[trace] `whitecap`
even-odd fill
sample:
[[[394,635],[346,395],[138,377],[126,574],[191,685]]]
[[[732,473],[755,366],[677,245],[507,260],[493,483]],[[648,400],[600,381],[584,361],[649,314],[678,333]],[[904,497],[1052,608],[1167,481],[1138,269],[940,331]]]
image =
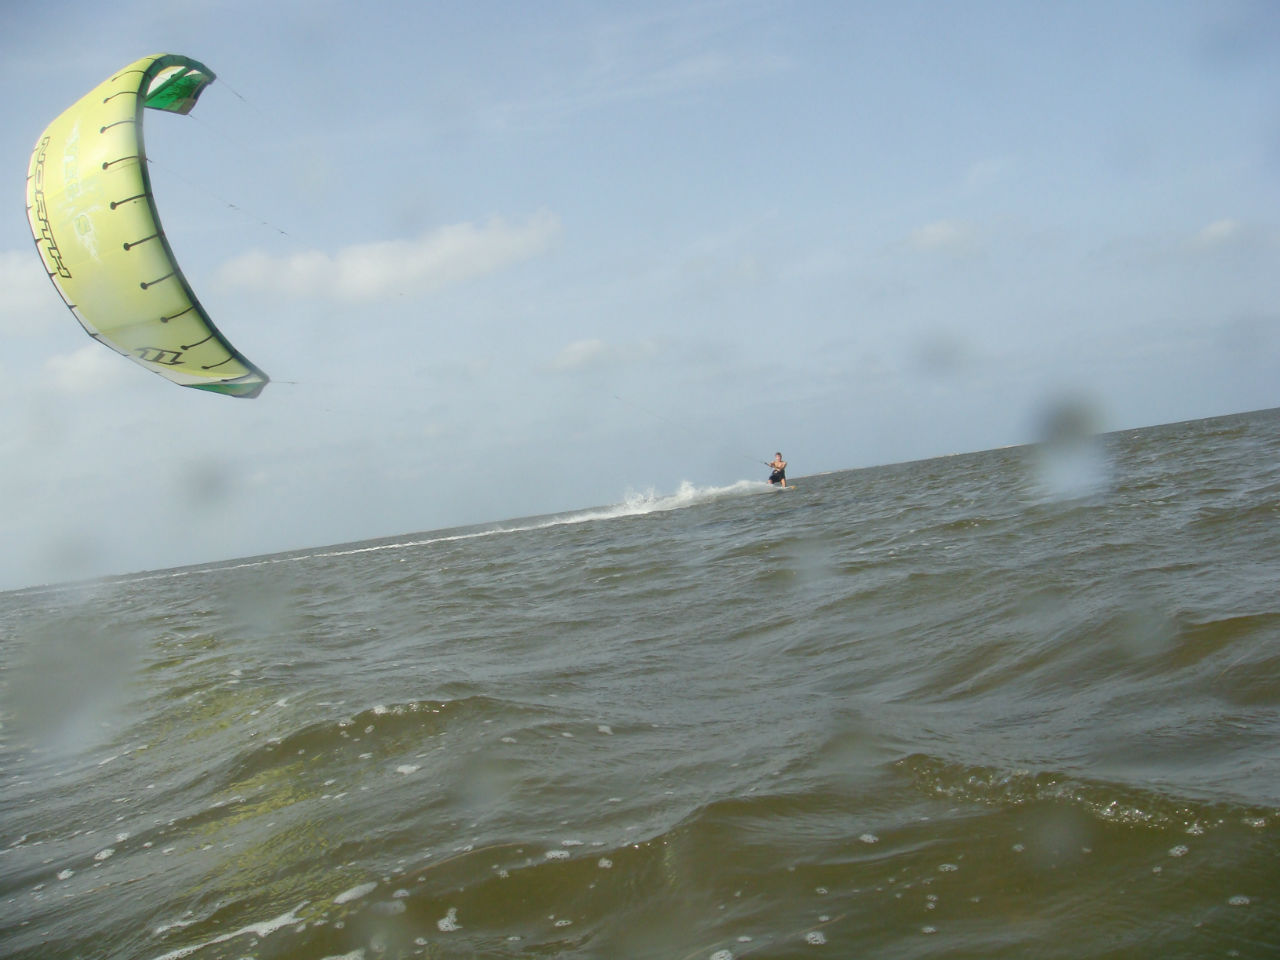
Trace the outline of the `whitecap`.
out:
[[[227,942],[235,938],[248,934],[263,938],[286,926],[297,924],[301,918],[297,916],[297,912],[307,905],[307,901],[303,901],[295,908],[277,918],[243,927],[214,937],[202,943],[179,948],[162,955],[154,960],[179,960],[193,955],[207,946]]]
[[[162,936],[175,929],[180,929],[192,925],[197,921],[185,918],[159,924],[154,928],[153,933],[157,936]]]
[[[333,903],[338,904],[342,904],[362,898],[377,888],[377,882],[367,882],[353,887],[339,894],[333,898]]]

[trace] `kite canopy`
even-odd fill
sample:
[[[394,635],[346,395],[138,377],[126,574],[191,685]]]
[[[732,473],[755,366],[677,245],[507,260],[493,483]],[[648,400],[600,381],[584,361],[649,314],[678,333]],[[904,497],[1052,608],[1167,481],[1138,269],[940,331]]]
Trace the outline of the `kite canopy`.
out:
[[[160,223],[152,193],[143,144],[144,107],[187,115],[215,75],[200,62],[178,55],[156,55],[136,61],[96,87],[56,118],[39,138],[31,158],[26,188],[28,217],[36,246],[53,284],[88,334],[123,355],[179,385],[240,397],[255,398],[270,379],[225,339],[204,311],[176,263]]]

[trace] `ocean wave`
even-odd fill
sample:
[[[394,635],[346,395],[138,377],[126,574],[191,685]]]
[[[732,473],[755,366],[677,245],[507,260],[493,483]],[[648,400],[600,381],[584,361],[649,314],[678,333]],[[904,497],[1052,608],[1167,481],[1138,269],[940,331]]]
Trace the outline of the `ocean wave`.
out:
[[[1037,771],[958,763],[925,754],[913,754],[898,761],[897,766],[918,788],[931,795],[986,805],[1013,807],[1035,804],[1061,804],[1079,810],[1100,821],[1197,835],[1227,825],[1244,825],[1254,829],[1273,829],[1280,811],[1225,802],[1209,803],[1055,771]]]
[[[482,529],[466,530],[428,535],[417,534],[380,541],[335,546],[196,568],[177,570],[139,578],[185,576],[211,569],[226,571],[265,565],[354,556],[537,531],[555,527],[626,518],[676,510],[723,498],[763,493],[773,489],[763,482],[742,480],[723,486],[698,486],[684,481],[674,493],[664,494],[654,490],[628,491],[619,503],[564,513],[487,525]]]

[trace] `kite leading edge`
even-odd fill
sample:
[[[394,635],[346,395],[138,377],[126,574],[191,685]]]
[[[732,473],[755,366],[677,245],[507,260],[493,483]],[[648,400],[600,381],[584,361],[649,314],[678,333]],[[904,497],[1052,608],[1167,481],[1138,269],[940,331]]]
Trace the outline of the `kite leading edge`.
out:
[[[28,217],[38,253],[61,297],[89,335],[163,377],[184,386],[243,398],[256,398],[270,378],[227,342],[203,309],[175,261],[159,220],[144,153],[142,125],[145,107],[187,115],[215,74],[201,63],[177,54],[144,57],[113,75],[58,116],[40,136],[31,157],[26,188]]]

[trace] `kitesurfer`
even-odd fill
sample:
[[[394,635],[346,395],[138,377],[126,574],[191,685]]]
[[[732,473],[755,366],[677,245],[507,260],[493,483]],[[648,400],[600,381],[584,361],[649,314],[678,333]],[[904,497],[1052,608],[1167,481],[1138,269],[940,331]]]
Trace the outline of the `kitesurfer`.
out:
[[[787,463],[782,457],[781,452],[776,452],[773,461],[766,465],[773,469],[768,481],[771,485],[776,484],[786,487],[786,480],[785,471]]]

